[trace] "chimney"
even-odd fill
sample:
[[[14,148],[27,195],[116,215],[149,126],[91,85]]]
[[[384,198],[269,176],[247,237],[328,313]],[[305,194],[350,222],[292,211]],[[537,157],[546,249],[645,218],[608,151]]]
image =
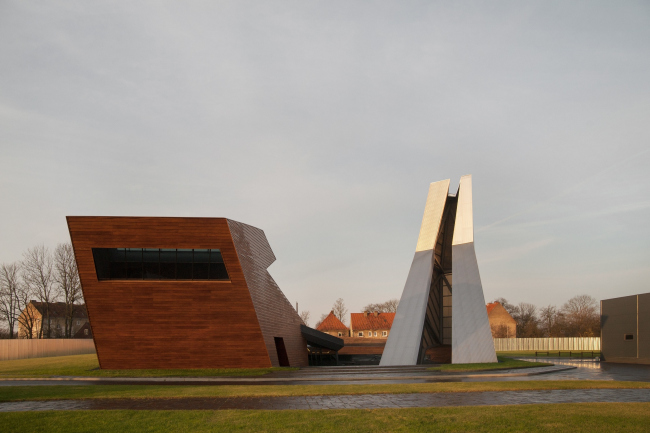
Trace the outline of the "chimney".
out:
[[[364,317],[367,317],[369,313],[368,311],[364,311]]]
[[[377,317],[379,313],[378,311],[375,311],[374,314],[375,317]]]

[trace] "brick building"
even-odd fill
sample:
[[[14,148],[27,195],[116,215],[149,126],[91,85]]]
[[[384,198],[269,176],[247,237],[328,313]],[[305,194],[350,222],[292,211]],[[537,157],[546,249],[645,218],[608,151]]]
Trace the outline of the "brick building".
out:
[[[317,326],[317,330],[328,334],[337,337],[341,337],[341,338],[349,336],[349,329],[335,316],[332,310],[327,317]]]
[[[488,317],[493,338],[516,338],[516,322],[503,306],[499,302],[494,302],[486,305]]]
[[[390,332],[395,315],[395,313],[363,312],[365,313],[351,313],[351,318],[350,335],[354,338],[387,338]]]

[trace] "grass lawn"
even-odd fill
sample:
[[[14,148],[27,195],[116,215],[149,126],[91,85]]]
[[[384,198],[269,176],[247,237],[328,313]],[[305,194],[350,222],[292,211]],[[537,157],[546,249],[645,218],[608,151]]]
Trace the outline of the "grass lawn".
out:
[[[536,357],[535,351],[514,351],[510,352],[496,352],[497,356],[508,357]],[[561,351],[561,357],[568,357],[569,355],[568,351]],[[551,357],[558,357],[557,353],[558,351],[552,351]],[[600,351],[594,351],[594,357],[600,357]],[[540,353],[537,357],[545,357],[548,355]],[[591,358],[591,356],[587,357],[586,352],[592,352],[590,351],[582,351],[585,352],[585,359]],[[576,357],[576,350],[572,356],[572,357]]]
[[[80,355],[0,361],[0,377],[32,377],[65,376],[117,377],[207,377],[230,376],[259,376],[267,374],[272,371],[295,370],[297,368],[280,367],[253,369],[181,369],[159,370],[100,370],[98,360],[95,354]]]
[[[444,364],[440,366],[428,368],[428,370],[434,371],[453,372],[470,372],[475,371],[498,370],[536,367],[549,366],[554,365],[549,363],[536,362],[532,362],[517,360],[511,358],[498,356],[499,363],[486,363],[464,364]]]
[[[347,410],[225,411],[82,411],[1,413],[0,418],[3,432],[37,432],[64,433],[117,431],[124,432],[157,432],[161,431],[198,432],[308,432],[312,433],[335,432],[451,432],[591,432],[646,432],[650,423],[650,403],[590,403],[586,404],[564,404],[446,408],[384,409],[371,410],[351,409]]]
[[[295,396],[324,395],[345,395],[403,393],[468,392],[569,389],[621,389],[625,388],[650,389],[650,382],[594,381],[568,380],[564,381],[519,381],[497,382],[447,382],[408,384],[327,385],[236,385],[214,386],[168,385],[86,385],[22,386],[0,386],[0,401],[107,398],[169,398],[202,397]]]
[[[158,370],[137,370],[133,369],[121,370],[100,370],[96,354],[88,355],[80,355],[0,361],[0,377],[37,377],[60,376],[111,377],[188,377],[261,376],[274,371],[284,371],[297,370],[297,368],[281,367],[254,369],[180,369]],[[481,364],[450,364],[429,368],[429,370],[436,371],[463,372],[544,366],[552,364],[528,362],[516,360],[506,357],[499,357],[499,363]]]

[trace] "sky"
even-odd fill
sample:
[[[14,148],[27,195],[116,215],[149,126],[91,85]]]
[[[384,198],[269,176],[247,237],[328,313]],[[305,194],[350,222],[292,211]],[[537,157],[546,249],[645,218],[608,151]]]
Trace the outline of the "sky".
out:
[[[268,269],[290,301],[311,312],[311,324],[341,297],[351,312],[401,295],[416,245],[429,183],[449,178],[454,192],[462,175],[473,175],[475,245],[486,302],[502,296],[512,302],[561,305],[574,295],[589,294],[598,300],[650,291],[650,3],[643,1],[502,1],[498,2],[358,1],[27,2],[0,0],[0,263],[18,261],[27,248],[69,241],[65,215],[226,217],[264,229],[278,260]]]

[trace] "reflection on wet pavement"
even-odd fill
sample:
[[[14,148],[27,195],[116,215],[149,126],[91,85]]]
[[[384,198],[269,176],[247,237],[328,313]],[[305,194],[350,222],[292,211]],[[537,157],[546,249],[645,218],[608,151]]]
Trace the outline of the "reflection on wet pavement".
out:
[[[438,372],[427,370],[428,366],[399,367],[385,368],[373,366],[351,367],[313,367],[290,372],[279,372],[256,378],[203,377],[199,378],[105,378],[88,380],[83,378],[59,378],[63,380],[30,380],[0,379],[0,386],[96,385],[105,384],[142,385],[278,385],[335,385],[358,384],[394,384],[448,382],[501,381],[550,380],[593,380],[650,381],[650,365],[616,364],[582,359],[519,358],[531,361],[544,361],[555,363],[555,367],[544,367],[464,373]]]
[[[650,365],[623,364],[611,363],[589,360],[578,359],[548,359],[547,361],[559,366],[571,366],[576,367],[575,369],[541,375],[533,377],[507,377],[496,379],[501,381],[524,380],[605,380],[628,381],[641,381],[646,382],[650,381]],[[516,358],[523,360],[537,362],[535,361],[543,362],[544,358]],[[474,379],[467,379],[467,381],[484,380],[480,378]],[[487,380],[496,380],[494,379],[484,379]]]
[[[114,399],[35,401],[0,403],[0,412],[36,411],[89,410],[211,410],[240,409],[253,410],[324,409],[348,409],[352,408],[367,409],[421,407],[443,407],[564,403],[605,402],[650,402],[650,389],[589,389],[583,390],[502,391],[496,392],[394,394],[319,396],[205,398],[151,399]]]

